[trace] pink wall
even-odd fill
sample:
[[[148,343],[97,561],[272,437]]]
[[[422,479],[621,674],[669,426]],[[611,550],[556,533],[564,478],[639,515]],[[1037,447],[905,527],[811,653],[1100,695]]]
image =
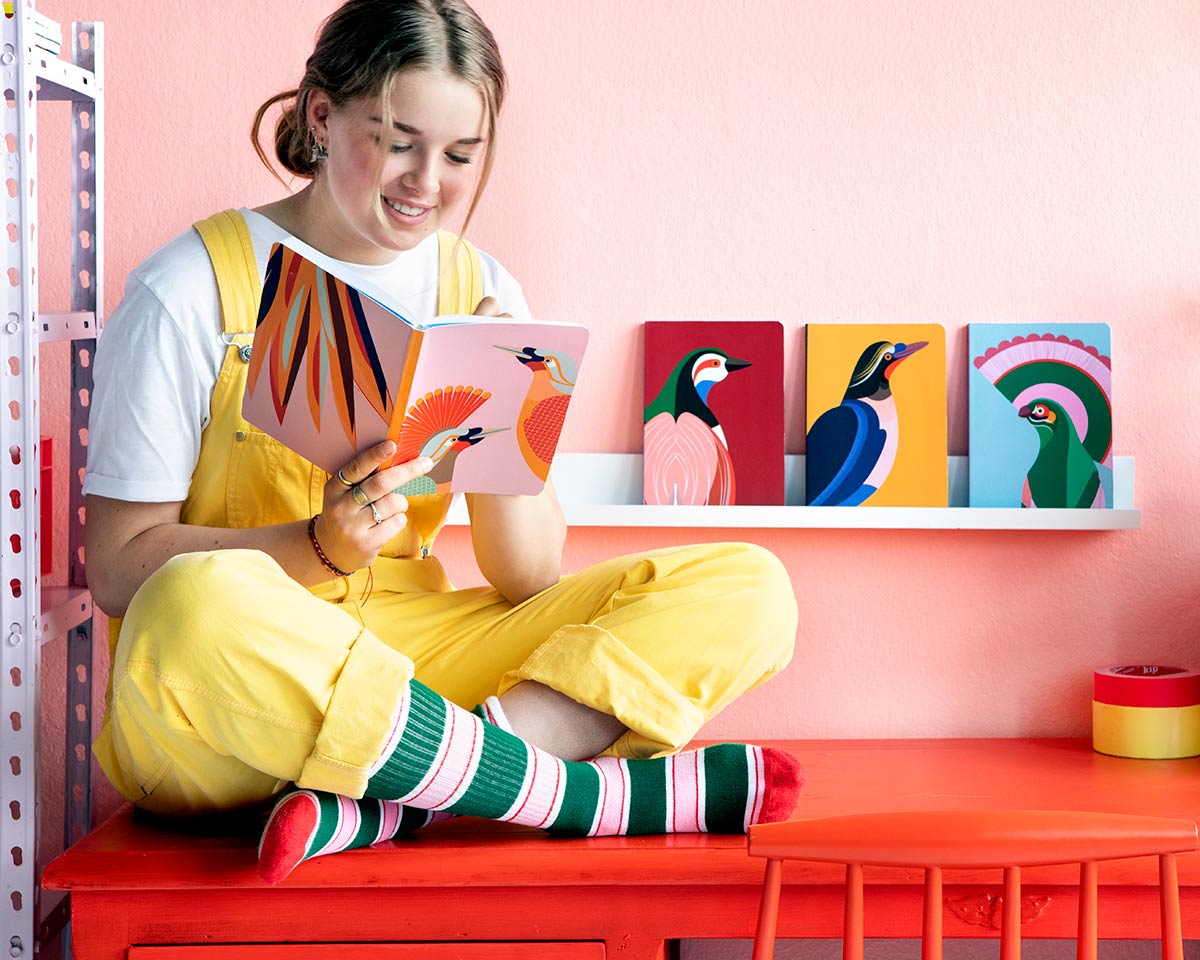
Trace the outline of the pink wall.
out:
[[[1113,327],[1118,454],[1137,456],[1140,531],[1103,533],[736,531],[776,551],[792,572],[802,619],[794,665],[705,728],[708,737],[1087,735],[1091,666],[1136,661],[1200,663],[1200,499],[1193,482],[1199,453],[1196,334],[1200,327],[1200,76],[1195,69],[1200,10],[1191,0],[1132,5],[1120,0],[1000,4],[973,0],[896,4],[604,0],[478,0],[505,54],[512,81],[497,172],[472,236],[521,278],[536,316],[582,320],[593,330],[589,378],[578,394],[565,450],[635,452],[640,444],[640,323],[651,318],[776,318],[787,327],[787,451],[803,451],[803,324],[820,321],[933,321],[946,325],[950,352],[950,452],[965,453],[965,324],[974,321],[1105,321]],[[60,17],[107,22],[107,307],[116,305],[126,272],[154,247],[213,210],[275,198],[281,188],[259,165],[246,138],[254,107],[295,81],[327,3],[270,1],[159,5],[137,0],[44,0],[43,10]],[[577,530],[570,535],[566,562],[572,571],[616,552],[726,537],[720,530]],[[53,308],[66,275],[51,259],[64,242],[53,184],[67,173],[43,136],[44,307]],[[442,548],[460,584],[478,580],[461,530],[445,534]],[[62,361],[46,350],[47,377],[63,377]],[[61,682],[48,666],[47,701]],[[47,420],[64,415],[47,399]]]

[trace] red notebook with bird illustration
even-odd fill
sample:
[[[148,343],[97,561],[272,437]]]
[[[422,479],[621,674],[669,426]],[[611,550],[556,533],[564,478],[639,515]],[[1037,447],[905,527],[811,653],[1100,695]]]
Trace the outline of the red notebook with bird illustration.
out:
[[[644,326],[643,502],[655,505],[783,505],[784,497],[783,327],[778,321],[648,321]]]
[[[243,418],[331,474],[362,449],[389,438],[397,443],[396,463],[426,455],[435,461],[430,473],[400,488],[405,494],[458,493],[534,494],[544,488],[589,335],[582,325],[457,315],[416,322],[381,290],[308,250],[303,253],[277,242],[268,262],[243,401]]]

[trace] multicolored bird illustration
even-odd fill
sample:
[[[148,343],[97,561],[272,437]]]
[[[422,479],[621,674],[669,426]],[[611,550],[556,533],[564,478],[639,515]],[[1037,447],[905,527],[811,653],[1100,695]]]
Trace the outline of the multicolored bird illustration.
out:
[[[1112,467],[1111,360],[1093,347],[1063,335],[1048,333],[1014,337],[995,345],[973,360],[975,366],[1037,431],[1039,450],[1024,479],[1020,500],[1022,507],[1103,508],[1108,505],[1097,465]]]
[[[528,345],[520,349],[501,345],[493,345],[498,349],[510,353],[532,373],[532,380],[517,418],[517,432],[518,446],[527,465],[538,478],[544,480],[548,477],[550,465],[555,452],[577,376],[578,369],[576,361],[566,353],[545,351]]]
[[[385,423],[392,418],[393,403],[381,360],[369,329],[358,292],[293,251],[277,243],[269,256],[255,337],[256,347],[251,355],[248,373],[248,391],[253,394],[264,366],[267,370],[274,410],[281,424],[301,369],[307,359],[307,400],[313,424],[321,430],[321,408],[328,387],[343,432],[352,447],[357,447],[358,412],[355,407],[355,386]]]
[[[1021,502],[1023,507],[1104,508],[1105,496],[1096,464],[1082,443],[1068,413],[1061,405],[1043,397],[1019,408],[1018,415],[1036,428],[1040,446],[1039,452],[1023,483]]]
[[[643,452],[644,500],[646,504],[731,505],[736,503],[736,481],[734,467],[724,431],[707,402],[711,390],[731,373],[752,366],[749,361],[735,358],[717,348],[702,348],[689,353],[675,366],[657,395],[644,411],[644,448]]]
[[[808,431],[806,461],[806,503],[815,506],[854,506],[862,504],[882,486],[892,470],[899,444],[899,422],[890,382],[898,366],[928,344],[922,341],[909,344],[878,341],[867,347],[858,359],[841,403],[820,415]]]
[[[396,439],[397,449],[392,464],[407,462],[419,456],[427,456],[435,461],[431,471],[404,484],[395,491],[406,496],[450,492],[455,463],[459,455],[492,434],[509,428],[463,427],[463,423],[491,397],[490,393],[476,387],[454,386],[436,389],[424,395],[408,409]]]

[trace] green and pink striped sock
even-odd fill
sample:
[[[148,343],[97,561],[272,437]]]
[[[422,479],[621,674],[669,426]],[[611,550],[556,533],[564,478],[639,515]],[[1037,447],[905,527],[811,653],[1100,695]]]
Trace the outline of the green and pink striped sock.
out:
[[[294,788],[284,793],[275,804],[261,838],[258,853],[258,874],[271,884],[279,883],[302,862],[315,857],[367,846],[412,833],[429,824],[452,818],[454,814],[409,807],[392,800],[356,799],[327,792]],[[482,719],[511,733],[511,729],[498,698],[490,697],[472,711]]]
[[[385,755],[369,781],[364,801],[308,790],[296,790],[278,801],[260,843],[258,872],[268,882],[277,883],[306,859],[383,841],[459,813],[539,827],[562,836],[599,836],[699,832],[744,833],[750,824],[782,820],[793,810],[803,779],[799,764],[788,752],[742,744],[722,744],[653,760],[605,758],[582,762],[565,762],[513,735],[494,697],[467,713],[416,681],[411,681]]]
[[[320,791],[297,789],[284,794],[275,805],[261,839],[258,854],[258,873],[267,883],[277,884],[304,860],[346,850],[367,846],[413,832],[428,824],[453,817],[451,813],[422,810],[389,800],[352,798]]]
[[[750,824],[783,820],[793,811],[803,779],[798,762],[787,752],[743,744],[723,744],[649,761],[606,758],[582,762],[563,761],[447,701],[417,681],[411,681],[385,755],[369,780],[366,795],[394,800],[417,808],[440,810],[539,827],[567,837],[699,832],[744,833]]]

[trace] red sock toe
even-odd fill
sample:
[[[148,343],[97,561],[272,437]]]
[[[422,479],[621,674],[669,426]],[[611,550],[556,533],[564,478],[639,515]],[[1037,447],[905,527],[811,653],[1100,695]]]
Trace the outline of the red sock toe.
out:
[[[775,822],[785,820],[794,811],[804,780],[803,770],[798,761],[790,753],[765,746],[762,750],[765,785],[763,801],[757,822]]]
[[[315,798],[305,792],[297,792],[281,801],[272,813],[263,834],[259,848],[257,872],[265,882],[275,885],[287,877],[306,856],[308,845],[318,825],[319,811]]]

